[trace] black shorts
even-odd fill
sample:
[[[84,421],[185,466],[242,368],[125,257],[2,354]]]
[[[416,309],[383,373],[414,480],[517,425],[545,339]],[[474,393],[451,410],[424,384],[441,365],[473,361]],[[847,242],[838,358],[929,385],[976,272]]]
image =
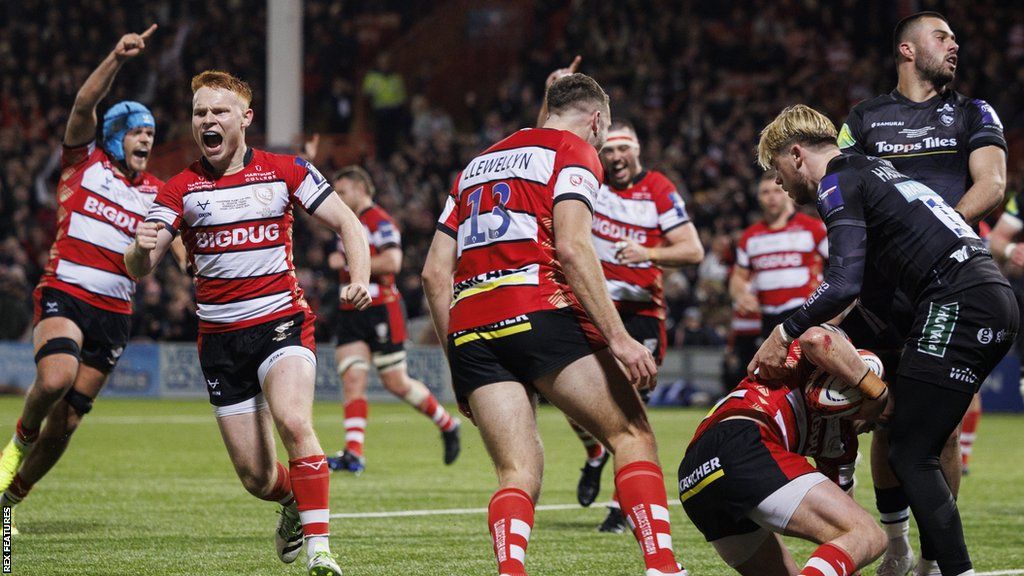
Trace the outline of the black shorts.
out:
[[[709,542],[725,537],[750,533],[761,527],[747,516],[763,501],[796,478],[816,471],[806,458],[786,450],[778,443],[765,438],[762,426],[750,420],[738,419],[714,424],[688,447],[678,471],[680,499],[687,515]]]
[[[58,317],[68,318],[80,328],[83,334],[81,362],[104,373],[110,373],[115,367],[129,340],[132,316],[113,312],[93,306],[63,291],[54,288],[40,287],[34,291],[34,311],[35,325],[45,318]]]
[[[403,351],[405,341],[407,337],[404,304],[400,299],[390,303],[372,306],[363,311],[353,310],[338,310],[335,320],[336,346],[357,342],[366,342],[374,356],[381,354],[385,355]]]
[[[233,331],[200,334],[198,342],[200,365],[206,380],[211,404],[218,408],[240,406],[257,398],[262,393],[262,378],[274,362],[289,355],[299,355],[307,358],[316,366],[316,346],[314,336],[315,315],[301,312],[291,316]],[[229,415],[218,410],[218,415]]]
[[[1019,330],[1020,314],[1012,289],[1004,284],[988,283],[945,294],[939,297],[924,297],[916,309],[914,323],[900,359],[899,378],[926,382],[947,388],[970,393],[976,393],[983,382],[1012,346]]]
[[[656,362],[660,367],[663,360],[667,344],[665,321],[651,316],[635,314],[623,314],[621,318],[627,331],[633,339],[644,345],[653,355]]]
[[[578,359],[605,348],[607,344],[587,317],[569,308],[528,313],[496,323],[450,334],[447,345],[453,385],[457,400],[464,404],[473,391],[486,385],[506,381],[515,381],[528,384],[543,376],[563,367]]]

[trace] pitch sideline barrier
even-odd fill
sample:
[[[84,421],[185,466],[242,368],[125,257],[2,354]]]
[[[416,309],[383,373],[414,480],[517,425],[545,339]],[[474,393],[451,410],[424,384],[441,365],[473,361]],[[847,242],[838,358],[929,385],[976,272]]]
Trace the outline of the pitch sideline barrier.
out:
[[[128,345],[102,394],[113,397],[207,398],[206,382],[200,369],[195,344],[178,342],[157,343],[133,342]],[[692,388],[706,392],[714,399],[722,394],[721,373],[723,351],[721,347],[687,347],[680,350],[668,350],[659,377],[659,387],[683,380]],[[1012,351],[986,381],[982,389],[985,411],[1024,412],[1024,401],[1021,397],[1018,382],[1019,362]],[[423,381],[442,402],[454,402],[449,371],[444,355],[439,347],[410,345],[408,349],[408,369],[413,377]],[[35,371],[31,344],[20,342],[0,342],[0,384],[24,390],[28,389],[34,379]],[[318,361],[316,386],[318,400],[337,400],[341,398],[340,383],[335,370],[334,347],[328,344],[318,346]],[[374,370],[370,370],[367,396],[372,402],[397,400],[383,388]]]

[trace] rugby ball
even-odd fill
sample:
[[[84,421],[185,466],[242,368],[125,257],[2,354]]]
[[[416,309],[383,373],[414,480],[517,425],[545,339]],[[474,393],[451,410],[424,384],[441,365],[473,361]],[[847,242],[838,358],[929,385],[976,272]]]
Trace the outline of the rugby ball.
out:
[[[862,394],[857,387],[849,385],[839,378],[830,374],[819,368],[815,368],[811,374],[805,386],[805,400],[809,409],[825,417],[838,417],[852,414],[858,410],[862,401]],[[884,378],[882,362],[873,352],[858,349],[858,353],[869,369],[880,377]]]

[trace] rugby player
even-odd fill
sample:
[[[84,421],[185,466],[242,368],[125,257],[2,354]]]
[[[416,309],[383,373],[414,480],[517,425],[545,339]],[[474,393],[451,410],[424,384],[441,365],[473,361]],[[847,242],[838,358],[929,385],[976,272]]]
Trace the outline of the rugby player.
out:
[[[1003,201],[1006,175],[1006,145],[998,115],[987,102],[962,95],[950,87],[958,65],[958,44],[946,19],[937,12],[920,12],[900,20],[893,34],[898,83],[894,91],[863,102],[854,107],[840,131],[839,146],[845,150],[887,159],[901,172],[933,189],[970,224],[975,224]],[[875,431],[872,448],[872,472],[878,509],[892,540],[878,573],[883,576],[902,575],[915,563],[908,538],[909,513],[907,500],[887,463],[885,428]],[[894,374],[911,313],[905,297],[881,291],[877,297],[865,297],[843,325],[859,342],[886,358],[890,372]],[[957,454],[957,434],[953,432],[943,453],[943,469],[956,497],[961,475],[961,460]],[[972,438],[980,413],[980,398],[976,398],[965,422],[967,438]],[[918,568],[918,574],[938,573],[926,543],[922,541],[922,561]]]
[[[792,367],[780,384],[747,377],[715,406],[698,427],[679,467],[679,491],[685,512],[726,563],[741,574],[754,576],[827,575],[851,574],[874,561],[885,548],[886,536],[867,512],[850,497],[842,484],[852,488],[852,471],[858,448],[852,424],[817,412],[813,404],[805,400],[804,385],[821,370],[862,391],[864,399],[858,417],[876,419],[885,407],[888,393],[879,375],[869,369],[852,345],[839,330],[826,325],[811,328],[790,345],[787,361]],[[801,571],[778,535],[797,536],[820,544]],[[806,455],[815,457],[818,469],[807,462]]]
[[[704,250],[695,227],[675,186],[663,173],[643,168],[640,157],[640,144],[634,127],[627,121],[616,120],[611,123],[608,134],[599,155],[606,175],[595,197],[592,231],[594,247],[601,263],[609,293],[629,334],[651,351],[658,366],[663,361],[666,345],[666,305],[664,300],[662,268],[701,263]],[[583,444],[587,455],[577,487],[578,502],[585,507],[593,503],[600,490],[601,473],[609,457],[607,451],[595,437],[570,419],[570,424]],[[607,516],[598,529],[604,532],[624,532],[628,526],[614,495]],[[569,67],[551,72],[547,84],[576,71],[580,62],[578,55]],[[538,127],[546,120],[547,104],[545,99]]]
[[[767,338],[773,329],[806,301],[821,282],[823,268],[829,254],[825,226],[820,220],[797,211],[791,199],[775,181],[775,174],[767,170],[758,184],[757,195],[763,219],[744,230],[737,246],[737,262],[729,277],[729,290],[739,314],[761,313],[762,338]]]
[[[163,182],[146,170],[153,147],[156,127],[151,111],[138,102],[124,101],[113,104],[104,115],[101,146],[96,146],[97,104],[106,96],[123,63],[141,54],[158,25],[153,24],[145,32],[125,34],[79,89],[64,133],[58,199],[58,232],[40,282],[34,292],[34,325],[33,338],[37,376],[29,391],[13,437],[0,456],[0,506],[13,507],[25,498],[33,486],[56,464],[117,363],[129,339],[134,282],[123,265],[123,254]]]
[[[404,304],[395,283],[395,275],[400,272],[402,263],[401,235],[395,223],[385,210],[373,201],[375,189],[369,174],[359,166],[349,166],[338,171],[332,179],[335,190],[344,203],[357,215],[369,237],[371,275],[369,287],[372,300],[369,308],[361,311],[342,301],[335,323],[336,346],[335,357],[344,397],[345,449],[327,460],[330,468],[359,474],[365,467],[363,448],[368,420],[368,404],[366,399],[367,375],[371,359],[386,390],[408,403],[433,421],[441,431],[445,464],[452,464],[460,453],[460,421],[450,415],[423,383],[410,377],[407,372],[405,344],[406,332]],[[329,257],[330,267],[339,271],[342,288],[350,281],[342,244]]]
[[[476,424],[496,468],[499,487],[489,505],[488,521],[500,575],[524,576],[525,555],[541,485],[543,455],[535,417],[537,392],[589,431],[615,455],[616,484],[620,502],[640,544],[648,575],[685,574],[674,558],[663,476],[658,464],[654,437],[636,387],[649,387],[658,372],[651,352],[629,335],[608,294],[591,238],[592,211],[603,173],[596,149],[604,143],[610,120],[608,96],[590,77],[577,73],[555,80],[546,92],[550,112],[542,128],[517,131],[473,159],[455,181],[425,263],[423,281],[437,336],[446,340],[454,388],[461,409]]]
[[[942,576],[974,574],[956,504],[939,465],[940,450],[963,416],[980,385],[1005,354],[1019,330],[1019,311],[1013,294],[984,243],[957,212],[928,186],[899,173],[887,160],[840,152],[835,142],[836,129],[829,119],[805,105],[786,108],[762,132],[757,152],[760,166],[778,170],[778,180],[797,204],[815,202],[828,230],[830,258],[824,281],[807,302],[771,334],[748,367],[748,374],[759,368],[762,378],[773,379],[781,372],[788,344],[810,327],[848,308],[862,291],[878,285],[893,286],[905,295],[913,312],[909,333],[891,389],[895,406],[889,429],[889,463],[904,489],[924,540],[930,544]]]
[[[205,71],[192,78],[193,104],[192,133],[202,158],[164,184],[124,258],[129,272],[136,277],[146,276],[163,256],[173,237],[181,233],[196,274],[196,296],[200,323],[199,358],[224,444],[243,486],[256,497],[283,505],[275,539],[279,558],[288,564],[297,558],[305,538],[309,575],[341,575],[341,571],[329,549],[329,472],[325,456],[312,427],[315,369],[314,315],[306,303],[292,264],[292,209],[297,204],[342,237],[352,281],[341,292],[341,299],[361,310],[369,305],[369,248],[358,219],[315,168],[302,158],[269,153],[246,146],[245,131],[252,121],[251,90],[246,83],[223,71]],[[288,468],[277,461],[272,429],[275,425],[290,459]]]

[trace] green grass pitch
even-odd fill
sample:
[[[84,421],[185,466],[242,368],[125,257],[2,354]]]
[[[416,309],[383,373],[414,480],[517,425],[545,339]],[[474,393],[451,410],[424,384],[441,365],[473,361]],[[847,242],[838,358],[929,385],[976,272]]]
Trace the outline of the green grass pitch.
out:
[[[201,401],[103,400],[86,419],[64,459],[17,510],[16,520],[23,534],[13,541],[13,573],[21,575],[272,575],[303,574],[304,563],[282,566],[272,549],[276,506],[249,497],[236,479],[221,442],[210,407]],[[492,468],[474,427],[464,426],[464,454],[451,468],[442,465],[440,438],[428,420],[403,404],[372,405],[366,447],[369,467],[361,477],[332,476],[331,513],[351,513],[432,509],[485,508],[495,485]],[[492,575],[496,572],[483,513],[451,515],[332,520],[332,542],[347,576]],[[982,420],[971,473],[965,480],[959,505],[978,572],[1024,569],[1024,425],[1020,416],[986,415]],[[633,536],[599,534],[595,530],[605,511],[597,505],[589,509],[539,511],[528,551],[527,568],[533,576],[590,575],[641,576],[643,566]],[[703,410],[652,410],[669,491],[676,552],[695,576],[730,573],[681,512],[673,487],[681,454]],[[574,504],[575,487],[583,449],[558,412],[544,406],[539,415],[546,451],[545,487],[540,504]],[[321,403],[316,406],[316,427],[326,451],[333,452],[343,441],[341,409],[337,404]],[[0,434],[9,434],[22,404],[19,398],[0,399]],[[859,469],[857,495],[862,504],[874,509],[866,463]],[[813,546],[789,540],[799,562],[806,558]],[[611,495],[611,467],[605,470],[602,500]]]

